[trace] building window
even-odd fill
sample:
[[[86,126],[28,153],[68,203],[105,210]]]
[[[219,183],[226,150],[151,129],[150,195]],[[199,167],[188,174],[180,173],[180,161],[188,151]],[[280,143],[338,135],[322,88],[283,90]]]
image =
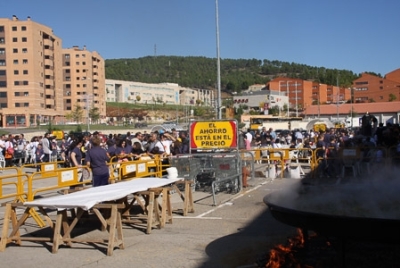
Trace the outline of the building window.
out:
[[[82,62],[82,65],[86,65],[86,62]]]
[[[65,72],[66,73],[70,74],[68,73],[70,73],[70,69],[66,69]]]
[[[379,90],[383,90],[383,87],[382,86],[378,87],[381,89]]]
[[[15,26],[13,26],[12,29],[12,31],[17,31],[17,27]]]
[[[28,62],[28,60],[27,59],[23,59],[23,64],[27,64]]]
[[[29,103],[23,103],[24,107],[29,107]]]
[[[0,44],[4,44],[5,42],[5,38],[4,37],[0,37]]]
[[[6,70],[0,70],[0,76],[5,76],[6,74]]]
[[[4,32],[4,26],[0,26],[0,32]]]
[[[76,54],[75,57],[78,58],[79,58],[79,54]]]
[[[27,42],[27,38],[26,37],[22,37],[22,42]]]
[[[79,65],[79,62],[76,62],[76,65]]]
[[[70,59],[70,54],[66,54],[64,55],[65,59]]]
[[[24,92],[24,96],[29,96],[29,92]]]
[[[14,42],[18,42],[18,40],[15,36],[14,38],[12,38],[13,43]]]
[[[14,60],[13,62],[14,64],[18,64],[18,60]]]
[[[4,60],[0,60],[0,66],[6,66],[6,61]]]
[[[27,29],[27,27],[25,26],[21,26],[21,30],[24,31],[28,30]]]
[[[14,70],[14,75],[18,75],[19,73],[19,71],[18,70]]]
[[[19,81],[14,81],[14,85],[17,86],[19,85]],[[15,94],[18,94],[16,91]]]
[[[18,49],[17,48],[13,48],[13,53],[18,53]]]
[[[23,74],[26,75],[28,75],[28,70],[23,70]]]
[[[28,52],[27,48],[23,48],[22,51],[22,53],[27,53]]]
[[[28,85],[30,83],[27,81],[23,81],[23,85]]]
[[[5,54],[5,48],[0,48],[0,55]]]

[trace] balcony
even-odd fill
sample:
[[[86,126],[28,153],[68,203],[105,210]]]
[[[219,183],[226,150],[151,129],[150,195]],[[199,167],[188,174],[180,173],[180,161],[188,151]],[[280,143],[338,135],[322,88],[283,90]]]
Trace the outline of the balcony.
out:
[[[55,98],[54,93],[54,89],[45,89],[46,100],[47,99],[53,99]]]
[[[54,76],[54,71],[51,69],[45,69],[44,71],[44,75],[47,75]]]
[[[52,79],[45,79],[44,84],[46,85],[44,86],[51,85],[49,86],[54,86],[54,80]]]
[[[45,59],[44,61],[44,65],[47,66],[51,66],[51,68],[54,64],[53,60],[49,59]]]
[[[54,99],[47,99],[46,97],[45,101],[45,105],[48,106],[52,106],[53,107],[55,103]]]
[[[46,46],[51,47],[53,46],[53,42],[49,39],[45,38],[44,40],[43,38],[43,44],[46,48]]]

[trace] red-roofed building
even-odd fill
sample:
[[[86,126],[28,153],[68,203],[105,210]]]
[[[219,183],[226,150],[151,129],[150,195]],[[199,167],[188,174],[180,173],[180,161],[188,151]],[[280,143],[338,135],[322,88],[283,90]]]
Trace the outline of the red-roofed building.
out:
[[[375,116],[378,120],[378,122],[387,123],[387,122],[394,123],[399,123],[400,117],[400,102],[391,102],[360,103],[348,104],[350,103],[335,105],[337,104],[317,105],[308,106],[304,111],[304,115],[306,119],[318,118],[325,118],[335,122],[339,117],[339,121],[343,121],[345,118],[350,117],[353,110],[353,117],[360,117],[368,113]]]

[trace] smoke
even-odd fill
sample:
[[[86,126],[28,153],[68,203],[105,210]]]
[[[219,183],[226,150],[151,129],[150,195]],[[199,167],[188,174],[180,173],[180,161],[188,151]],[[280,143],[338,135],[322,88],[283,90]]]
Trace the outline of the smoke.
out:
[[[266,197],[266,201],[272,204],[283,207],[301,211],[332,215],[354,217],[392,219],[400,220],[400,183],[399,170],[380,168],[364,176],[356,178],[346,178],[342,180],[340,184],[320,182],[314,185],[304,184],[304,181],[296,181],[287,188],[274,192]]]

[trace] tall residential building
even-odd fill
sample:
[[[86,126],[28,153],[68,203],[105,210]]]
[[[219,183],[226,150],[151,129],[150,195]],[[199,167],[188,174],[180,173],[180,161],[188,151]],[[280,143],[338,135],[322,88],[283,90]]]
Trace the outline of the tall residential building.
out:
[[[0,121],[0,127],[22,127],[34,125],[38,122],[48,122],[63,113],[62,90],[62,74],[61,63],[62,43],[61,39],[54,35],[52,29],[48,27],[33,21],[28,16],[27,20],[20,20],[14,15],[12,19],[0,18]]]
[[[89,52],[84,46],[82,50],[76,46],[72,47],[74,48],[62,49],[62,93],[64,110],[68,113],[74,110],[75,104],[80,106],[86,111],[83,122],[87,123],[88,117],[88,111],[94,107],[98,108],[101,118],[105,118],[106,114],[105,68],[104,59],[96,52]]]
[[[387,74],[384,78],[374,75],[366,73],[362,73],[360,78],[353,81],[353,102],[359,103],[372,102],[383,102],[400,101],[400,68]]]

